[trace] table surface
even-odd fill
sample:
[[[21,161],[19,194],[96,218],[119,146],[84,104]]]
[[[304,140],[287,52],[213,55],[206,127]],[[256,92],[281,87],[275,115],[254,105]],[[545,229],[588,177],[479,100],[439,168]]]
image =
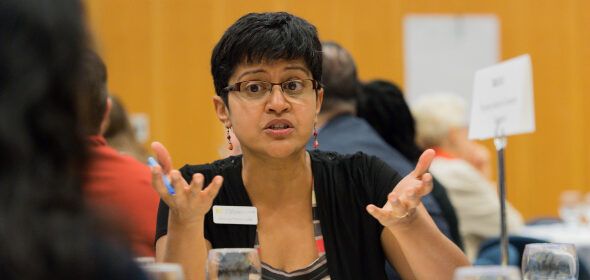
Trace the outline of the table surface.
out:
[[[540,225],[535,225],[525,226],[517,235],[545,240],[554,243],[570,243],[575,245],[578,257],[579,260],[585,264],[587,268],[590,268],[590,225],[569,225],[561,223],[554,223],[556,224]]]
[[[575,225],[569,225],[561,223],[554,223],[556,224],[540,225],[526,226],[517,234],[523,236],[546,240],[555,243],[571,243],[581,247],[590,247],[590,226],[586,225],[577,226]]]

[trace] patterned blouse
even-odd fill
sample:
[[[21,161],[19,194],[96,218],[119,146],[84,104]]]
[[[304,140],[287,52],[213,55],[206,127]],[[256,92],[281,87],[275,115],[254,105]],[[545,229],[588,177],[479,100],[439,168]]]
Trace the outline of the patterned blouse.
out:
[[[330,280],[325,252],[324,242],[322,234],[316,201],[315,191],[312,190],[312,212],[314,231],[314,236],[319,257],[306,267],[290,272],[286,272],[282,270],[274,268],[266,263],[262,262],[262,280]],[[257,232],[255,244],[255,247],[260,251],[259,241]]]

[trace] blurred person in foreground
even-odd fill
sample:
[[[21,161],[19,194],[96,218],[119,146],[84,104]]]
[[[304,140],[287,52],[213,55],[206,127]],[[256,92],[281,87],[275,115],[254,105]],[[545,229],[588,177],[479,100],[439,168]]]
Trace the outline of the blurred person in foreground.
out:
[[[83,57],[79,89],[81,98],[81,110],[87,112],[84,126],[90,148],[90,155],[86,175],[86,183],[84,187],[84,193],[86,198],[95,211],[106,218],[112,220],[121,226],[125,233],[136,256],[155,256],[154,242],[159,195],[151,188],[151,173],[148,166],[132,157],[120,153],[108,145],[103,135],[107,125],[112,104],[107,92],[107,70],[101,58],[94,52],[89,50],[85,52]]]
[[[183,263],[187,279],[204,279],[207,249],[234,247],[258,248],[262,265],[262,279],[286,279],[297,275],[298,279],[386,279],[384,265],[386,257],[405,279],[450,279],[456,267],[470,264],[467,259],[457,247],[440,232],[420,202],[420,198],[431,191],[431,176],[426,171],[434,154],[432,150],[426,151],[414,170],[404,178],[379,159],[360,153],[349,155],[306,150],[305,146],[313,130],[322,102],[322,51],[315,27],[303,19],[287,13],[248,13],[230,26],[213,50],[211,70],[217,95],[213,99],[217,117],[226,127],[233,130],[241,145],[242,154],[208,164],[183,166],[180,171],[172,169],[170,156],[161,143],[151,144],[162,166],[153,168],[154,184],[162,199],[158,215],[157,260]],[[233,205],[256,207],[257,225],[214,224],[211,205]],[[169,194],[161,179],[164,174],[171,178],[175,195]]]
[[[132,157],[141,162],[147,162],[149,155],[145,148],[140,144],[136,137],[127,112],[124,105],[120,99],[116,96],[111,95],[110,98],[111,102],[111,106],[104,135],[108,145],[121,153]]]
[[[77,110],[78,100],[77,89],[83,51],[87,46],[81,3],[74,0],[1,0],[0,5],[0,90],[0,222],[0,279],[146,279],[129,256],[86,209],[82,193],[87,156],[86,143],[80,124],[80,114]]]
[[[357,114],[371,125],[387,143],[398,151],[413,164],[416,164],[424,150],[417,145],[415,141],[415,122],[401,90],[398,86],[390,82],[382,80],[376,80],[363,84],[363,93],[360,97],[357,107]],[[450,201],[444,186],[433,175],[433,188],[432,195],[440,205],[444,216],[449,225],[450,234],[450,238],[462,248],[463,246],[462,238],[459,231],[459,222],[454,207]]]
[[[467,117],[465,101],[457,95],[448,93],[437,93],[429,95],[425,95],[410,106],[416,122],[417,142],[422,148],[433,148],[437,152],[429,171],[447,188],[447,192],[458,214],[460,229],[465,245],[466,253],[471,260],[475,259],[481,241],[490,238],[500,236],[500,208],[496,185],[485,176],[465,158],[475,149],[477,144],[467,138]],[[516,233],[523,225],[523,220],[521,214],[508,202],[506,212],[508,233]]]

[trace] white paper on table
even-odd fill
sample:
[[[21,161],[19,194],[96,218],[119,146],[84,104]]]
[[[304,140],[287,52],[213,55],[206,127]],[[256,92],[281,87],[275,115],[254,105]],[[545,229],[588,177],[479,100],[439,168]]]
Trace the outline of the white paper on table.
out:
[[[469,129],[469,139],[486,139],[498,136],[506,136],[533,132],[535,128],[534,106],[531,63],[530,55],[526,54],[478,71],[475,75],[474,89],[471,107],[471,113]]]

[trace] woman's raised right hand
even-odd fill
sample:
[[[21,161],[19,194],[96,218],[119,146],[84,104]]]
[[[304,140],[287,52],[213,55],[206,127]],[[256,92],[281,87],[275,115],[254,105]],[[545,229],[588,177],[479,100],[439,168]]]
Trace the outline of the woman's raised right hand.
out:
[[[152,185],[162,199],[168,206],[170,210],[170,217],[175,222],[181,224],[202,223],[204,216],[210,210],[213,200],[219,191],[223,182],[222,176],[215,176],[207,188],[203,189],[204,180],[204,176],[199,173],[193,175],[190,185],[186,182],[178,170],[172,169],[171,158],[166,148],[160,142],[152,142],[151,147],[155,154],[160,166],[152,167]],[[168,176],[176,194],[170,194],[163,182],[162,175]]]

